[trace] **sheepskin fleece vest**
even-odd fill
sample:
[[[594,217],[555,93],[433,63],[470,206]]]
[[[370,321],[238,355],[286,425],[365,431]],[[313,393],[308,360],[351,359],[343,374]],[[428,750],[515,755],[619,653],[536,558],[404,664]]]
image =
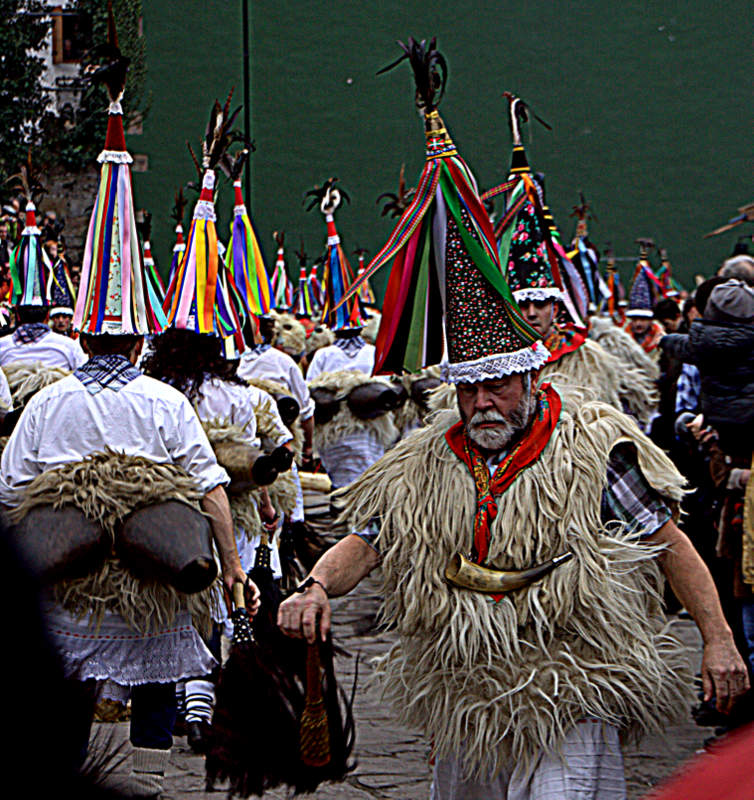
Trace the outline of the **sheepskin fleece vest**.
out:
[[[595,342],[587,339],[581,346],[554,362],[546,364],[540,372],[540,382],[564,383],[570,386],[587,388],[592,396],[584,399],[595,399],[609,404],[617,409],[626,411],[643,423],[647,422],[657,405],[658,397],[653,380],[642,371],[626,366],[614,355]]]
[[[662,577],[655,560],[660,549],[640,542],[641,531],[601,525],[600,508],[609,454],[618,442],[633,442],[643,474],[674,507],[681,498],[683,479],[666,456],[641,433],[633,420],[600,401],[576,405],[565,396],[560,421],[541,457],[498,498],[487,565],[520,570],[569,550],[575,557],[535,584],[507,595],[498,603],[481,594],[449,585],[444,579],[445,565],[455,552],[471,551],[476,486],[467,468],[450,450],[443,436],[458,414],[442,413],[431,426],[417,431],[395,447],[343,493],[353,530],[363,528],[370,518],[382,519],[379,539],[384,581],[384,621],[395,626],[400,640],[378,664],[384,694],[404,724],[425,730],[440,756],[461,755],[469,775],[495,774],[503,765],[527,761],[540,750],[556,753],[567,731],[579,720],[590,716],[619,727],[624,734],[653,730],[686,711],[691,680],[681,644],[668,632],[661,604]]]

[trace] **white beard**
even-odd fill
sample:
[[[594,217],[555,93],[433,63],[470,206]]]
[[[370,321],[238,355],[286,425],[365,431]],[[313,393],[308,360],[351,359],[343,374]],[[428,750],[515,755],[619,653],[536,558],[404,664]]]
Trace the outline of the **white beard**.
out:
[[[492,410],[475,413],[465,425],[470,438],[476,445],[486,451],[497,452],[504,450],[513,438],[525,429],[529,422],[535,399],[527,392],[522,398],[516,408],[511,411],[507,418],[502,416],[498,411]],[[493,422],[498,424],[493,428],[480,428],[479,424]]]

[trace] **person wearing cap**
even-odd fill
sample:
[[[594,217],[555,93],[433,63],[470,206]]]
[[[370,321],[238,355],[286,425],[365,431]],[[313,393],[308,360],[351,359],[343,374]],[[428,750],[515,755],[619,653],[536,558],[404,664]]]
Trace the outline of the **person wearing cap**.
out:
[[[310,462],[312,457],[312,441],[314,425],[314,404],[308,387],[298,366],[291,356],[279,349],[272,346],[270,342],[264,339],[261,333],[265,320],[260,319],[259,328],[254,330],[254,342],[242,353],[237,372],[238,376],[245,380],[259,379],[272,381],[283,385],[299,405],[299,416],[304,434],[303,457],[305,462]]]
[[[336,185],[336,179],[330,179],[321,186],[309,192],[315,199],[309,207],[314,207],[315,201],[319,199],[319,207],[326,220],[328,237],[327,242],[328,249],[322,287],[324,296],[322,320],[335,335],[335,342],[331,345],[320,348],[313,355],[306,374],[309,384],[322,374],[344,371],[359,371],[371,376],[374,365],[375,347],[362,339],[363,319],[361,300],[357,293],[344,302],[343,297],[351,282],[351,271],[341,245],[341,240],[335,225],[334,214],[344,196]]]
[[[640,240],[641,248],[640,254],[631,288],[629,292],[628,304],[625,314],[626,321],[624,329],[642,348],[645,352],[655,357],[659,356],[657,349],[660,340],[665,333],[660,323],[653,319],[654,300],[656,293],[655,286],[656,282],[647,259],[647,252],[649,240]]]
[[[47,323],[50,307],[59,305],[52,300],[52,291],[57,282],[56,274],[46,248],[41,246],[35,207],[30,195],[26,207],[26,222],[20,242],[14,250],[11,259],[12,302],[17,324],[16,330],[11,334],[0,338],[0,367],[21,362],[43,369],[52,367],[75,370],[87,360],[78,342],[51,330]],[[55,254],[55,265],[58,265],[56,242],[48,243]]]
[[[145,374],[169,384],[186,396],[198,415],[213,447],[235,443],[259,450],[262,436],[271,440],[281,473],[287,473],[292,457],[291,434],[281,420],[274,399],[256,387],[250,386],[236,374],[238,361],[236,343],[242,344],[240,310],[247,314],[249,309],[230,308],[225,290],[231,280],[239,281],[240,275],[233,276],[214,233],[215,218],[214,189],[216,163],[224,154],[208,145],[213,155],[204,162],[203,189],[195,208],[188,237],[190,244],[176,270],[177,279],[170,283],[164,305],[169,308],[168,329],[154,340],[153,349],[142,362]],[[282,575],[276,537],[280,514],[271,501],[273,478],[268,485],[232,491],[230,503],[235,539],[242,570],[252,571],[261,551],[268,555],[273,578],[278,580]],[[185,721],[189,745],[197,752],[206,752],[214,705],[214,675],[198,673],[185,682]],[[201,307],[197,300],[199,279],[186,276],[202,275],[195,247],[191,246],[198,236],[210,243],[205,253],[207,262],[216,264],[218,272],[213,311],[206,320],[196,310]],[[216,631],[210,641],[215,657],[220,661],[219,624],[227,622],[224,616],[216,621]],[[240,158],[225,154],[235,165]],[[183,306],[189,310],[184,318],[179,311]]]
[[[754,290],[742,280],[714,277],[697,288],[697,302],[703,309],[702,319],[692,322],[689,333],[665,336],[659,345],[666,353],[685,362],[684,369],[698,371],[698,409],[702,414],[686,425],[710,449],[710,472],[723,497],[720,530],[720,549],[733,563],[733,592],[740,604],[743,630],[747,642],[750,667],[754,670],[754,519],[751,512],[754,484],[750,479],[754,448]],[[736,505],[744,507],[743,521],[735,509]]]
[[[183,394],[161,382],[145,376],[135,367],[146,334],[159,332],[166,323],[161,309],[150,306],[138,241],[131,184],[130,156],[126,150],[121,105],[127,60],[121,57],[115,40],[108,43],[112,63],[93,69],[93,79],[106,82],[110,99],[106,146],[100,156],[101,176],[84,252],[81,289],[77,298],[74,323],[90,358],[70,375],[39,391],[27,404],[3,452],[0,464],[0,501],[21,517],[29,510],[24,500],[33,492],[38,503],[63,501],[81,519],[80,531],[102,525],[102,536],[125,537],[127,515],[137,507],[155,524],[150,506],[170,501],[198,524],[200,508],[205,512],[220,561],[225,587],[248,582],[236,549],[225,486],[230,478],[216,459],[194,409]],[[127,795],[135,797],[159,797],[171,747],[175,712],[175,681],[211,670],[217,664],[193,624],[191,608],[204,617],[210,598],[206,588],[190,598],[178,587],[164,579],[147,580],[124,559],[115,558],[109,546],[102,562],[89,565],[83,577],[62,576],[46,589],[44,611],[53,646],[78,697],[77,718],[70,721],[70,736],[83,757],[86,753],[97,682],[107,681],[131,699],[130,738],[133,750]],[[187,532],[176,546],[190,562],[196,557]],[[248,603],[252,613],[257,607],[258,593],[252,583]],[[213,561],[200,555],[204,575],[211,578]],[[149,554],[158,558],[161,537],[153,538]],[[115,266],[123,280],[111,281]],[[74,492],[70,476],[80,475]],[[56,335],[48,331],[41,341]]]
[[[618,800],[626,796],[619,735],[651,730],[684,713],[694,689],[681,644],[668,634],[657,593],[662,569],[701,629],[705,644],[702,674],[707,698],[715,691],[722,709],[749,686],[746,672],[721,611],[709,573],[673,520],[673,507],[681,499],[683,479],[664,454],[645,437],[625,414],[600,401],[586,401],[537,379],[549,355],[537,332],[525,322],[503,278],[489,221],[470,174],[437,111],[445,73],[433,45],[409,40],[404,49],[414,70],[427,139],[427,161],[418,185],[430,187],[422,207],[401,218],[383,254],[394,261],[384,305],[377,368],[413,365],[413,344],[397,331],[423,317],[427,361],[446,343],[445,377],[456,386],[458,407],[398,444],[335,499],[343,504],[342,527],[360,531],[369,520],[379,520],[378,536],[347,535],[319,560],[298,593],[281,605],[278,620],[285,633],[312,641],[330,630],[329,597],[343,595],[380,564],[385,622],[396,629],[398,640],[377,666],[384,693],[403,723],[422,730],[434,746],[432,800],[456,798],[576,800],[575,786],[589,786],[590,796]],[[420,241],[444,270],[427,274],[426,296],[443,305],[426,308],[424,289],[406,279],[420,274],[426,255],[412,249]]]

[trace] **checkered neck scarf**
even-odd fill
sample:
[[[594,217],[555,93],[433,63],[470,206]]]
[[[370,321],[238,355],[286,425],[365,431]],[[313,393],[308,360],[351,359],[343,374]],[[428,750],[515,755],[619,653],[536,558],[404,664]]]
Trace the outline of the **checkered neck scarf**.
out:
[[[15,344],[27,344],[34,343],[50,333],[50,329],[47,324],[40,322],[30,323],[20,325],[13,334],[13,339]]]
[[[344,351],[346,355],[352,358],[364,347],[365,343],[364,339],[359,335],[349,338],[336,339],[335,343],[337,347]]]
[[[84,385],[89,393],[93,395],[107,388],[117,392],[133,380],[142,374],[125,356],[113,354],[95,356],[74,372],[75,377]]]

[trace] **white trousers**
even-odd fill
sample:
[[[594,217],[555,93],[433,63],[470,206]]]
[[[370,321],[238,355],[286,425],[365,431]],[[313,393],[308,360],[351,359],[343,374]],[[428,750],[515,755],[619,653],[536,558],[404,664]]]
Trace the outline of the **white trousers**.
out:
[[[509,770],[504,769],[494,780],[464,780],[461,758],[437,759],[434,769],[430,800],[625,800],[626,793],[623,760],[617,729],[598,720],[587,719],[579,722],[567,735],[559,755],[541,755],[526,772],[514,766]]]

